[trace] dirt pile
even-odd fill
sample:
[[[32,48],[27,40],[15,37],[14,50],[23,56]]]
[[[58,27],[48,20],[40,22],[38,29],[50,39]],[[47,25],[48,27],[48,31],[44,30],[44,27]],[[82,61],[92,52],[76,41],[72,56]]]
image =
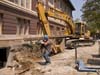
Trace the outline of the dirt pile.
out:
[[[5,68],[1,70],[0,71],[0,75],[2,74],[3,75],[16,75],[14,74],[21,75],[42,75],[42,73],[41,73],[37,70],[35,69],[34,65],[36,60],[41,58],[41,52],[38,46],[36,45],[33,46],[26,44],[25,45],[12,47],[9,54],[13,53],[12,54],[12,56],[10,55],[10,59],[8,56],[9,59],[7,60],[11,60],[7,63],[9,63],[6,68]],[[7,73],[4,72],[9,72],[9,74]]]

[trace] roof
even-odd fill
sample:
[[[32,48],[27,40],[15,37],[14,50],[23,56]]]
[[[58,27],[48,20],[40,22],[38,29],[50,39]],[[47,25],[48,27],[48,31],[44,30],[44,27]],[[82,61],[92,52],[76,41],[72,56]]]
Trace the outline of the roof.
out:
[[[72,10],[75,10],[75,8],[70,0],[65,0],[68,4],[69,2],[69,6],[70,6]]]

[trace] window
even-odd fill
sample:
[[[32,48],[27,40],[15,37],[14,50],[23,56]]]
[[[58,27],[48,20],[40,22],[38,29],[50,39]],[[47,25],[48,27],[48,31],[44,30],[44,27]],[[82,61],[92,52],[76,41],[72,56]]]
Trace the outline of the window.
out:
[[[21,6],[25,7],[25,0],[21,0]]]
[[[49,0],[51,4],[55,5],[54,4],[54,0]]]
[[[9,1],[14,3],[18,5],[19,6],[21,6],[28,9],[31,9],[32,1],[33,0],[9,0]]]
[[[18,0],[14,0],[15,3],[18,4]]]
[[[60,9],[60,1],[62,0],[58,0],[57,2],[56,0],[56,8]]]
[[[85,25],[84,24],[82,25],[81,26],[82,31],[81,29],[83,35],[85,32]]]
[[[66,10],[64,11],[68,13],[69,11],[69,7],[66,5],[64,9]]]
[[[2,34],[2,30],[3,18],[3,14],[0,14],[0,36]]]
[[[31,6],[32,0],[26,0],[26,8],[32,9],[31,8]]]
[[[18,20],[17,31],[17,35],[27,35],[29,32],[30,20],[23,19],[21,18],[16,19]]]
[[[63,12],[65,12],[66,6],[67,5],[63,2],[61,2],[61,6],[60,7]]]
[[[60,9],[60,1],[62,0],[49,0],[50,6],[53,7]]]
[[[55,34],[60,35],[60,27],[57,27],[56,29],[57,33]]]
[[[75,31],[76,34],[80,34],[81,30],[81,26],[80,23],[76,23],[76,27],[75,25],[76,28],[75,29],[76,33]]]
[[[72,17],[72,11],[68,6],[66,9],[66,13],[71,17]]]
[[[67,10],[66,6],[67,7],[64,2],[64,8],[63,6],[64,10],[62,11],[66,12],[66,8]]]
[[[30,20],[25,20],[25,25],[24,30],[24,34],[27,35],[29,34],[29,30],[30,24]]]
[[[54,35],[55,33],[55,31],[54,26],[50,26],[51,31],[51,35]]]
[[[64,28],[62,28],[62,31],[64,31]]]
[[[20,35],[21,33],[22,25],[21,20],[22,19],[18,18],[18,22],[17,29],[17,34]]]

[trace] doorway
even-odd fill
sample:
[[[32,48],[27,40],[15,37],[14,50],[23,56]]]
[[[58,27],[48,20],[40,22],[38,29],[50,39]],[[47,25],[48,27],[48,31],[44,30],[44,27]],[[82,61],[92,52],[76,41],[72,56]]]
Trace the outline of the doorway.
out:
[[[0,48],[0,68],[1,68],[5,67],[7,60],[8,52],[8,48]]]

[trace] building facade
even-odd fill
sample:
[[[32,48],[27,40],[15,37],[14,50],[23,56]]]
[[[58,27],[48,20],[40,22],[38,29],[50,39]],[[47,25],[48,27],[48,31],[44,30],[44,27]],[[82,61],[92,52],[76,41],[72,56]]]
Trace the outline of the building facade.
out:
[[[38,0],[0,0],[0,35],[15,35],[20,36],[27,35],[25,36],[30,35],[37,35],[42,33],[39,33],[39,32],[41,28],[40,24],[37,22],[39,22],[37,12],[36,5]],[[53,7],[62,11],[66,13],[71,17],[72,17],[72,11],[75,10],[72,4],[71,4],[70,0],[47,0],[49,1],[48,5],[51,7]],[[56,19],[50,18],[49,19],[50,24],[50,28],[52,35],[56,34],[57,35],[61,34],[62,35],[65,25],[66,24],[62,21]],[[44,4],[46,4],[46,0],[42,0]]]

